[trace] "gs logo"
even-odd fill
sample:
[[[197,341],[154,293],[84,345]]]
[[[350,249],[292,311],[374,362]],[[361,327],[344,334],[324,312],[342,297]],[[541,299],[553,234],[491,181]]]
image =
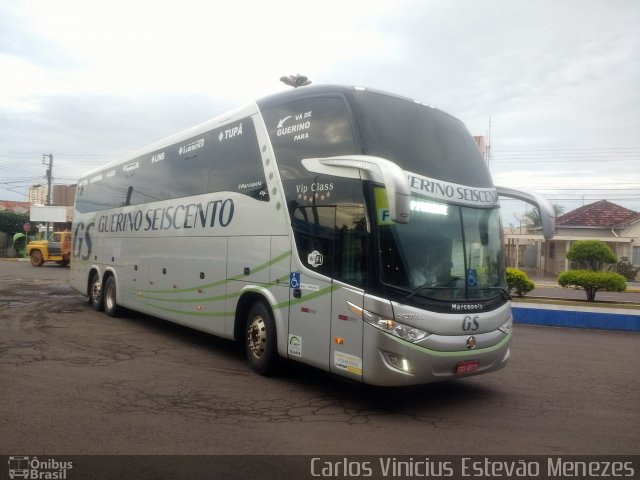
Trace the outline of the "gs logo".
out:
[[[84,222],[79,222],[74,230],[73,241],[73,258],[79,258],[84,261],[87,261],[90,257],[92,250],[91,229],[95,226],[95,222],[91,221],[85,225]]]
[[[476,331],[479,327],[479,321],[480,317],[478,316],[472,316],[468,315],[464,317],[462,324],[462,330],[465,331]]]

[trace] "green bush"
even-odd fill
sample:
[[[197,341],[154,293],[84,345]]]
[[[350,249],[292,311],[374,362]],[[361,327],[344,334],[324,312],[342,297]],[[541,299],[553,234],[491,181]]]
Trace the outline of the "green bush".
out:
[[[594,302],[597,290],[621,292],[626,290],[626,279],[621,275],[616,273],[606,272],[600,272],[584,270],[570,270],[561,273],[558,277],[558,282],[561,286],[566,287],[572,286],[581,288],[585,290],[588,302]]]
[[[616,268],[617,272],[625,277],[627,281],[634,281],[637,275],[640,271],[640,267],[634,267],[629,260],[628,257],[621,257],[620,261],[617,264]]]
[[[578,264],[581,268],[594,271],[599,271],[603,269],[605,265],[611,264],[617,262],[617,257],[607,244],[600,240],[580,240],[572,243],[570,249],[567,253],[566,257],[570,260]]]
[[[29,218],[29,214],[20,214],[12,212],[6,211],[0,211],[0,231],[9,235],[13,237],[13,234],[23,232],[23,225],[26,223],[30,223]],[[31,223],[32,231],[35,225]]]
[[[524,296],[535,288],[535,284],[528,277],[525,272],[515,268],[507,268],[506,271],[507,285],[507,289],[510,295],[515,291],[515,293],[519,298]]]

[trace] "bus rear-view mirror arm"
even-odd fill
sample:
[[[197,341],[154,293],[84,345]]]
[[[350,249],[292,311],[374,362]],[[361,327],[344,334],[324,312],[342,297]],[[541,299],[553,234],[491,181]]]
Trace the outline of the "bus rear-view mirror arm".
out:
[[[363,155],[351,155],[321,158],[309,158],[301,160],[304,167],[311,172],[349,178],[360,178],[382,183],[386,188],[390,219],[397,223],[408,223],[410,216],[410,191],[406,173],[396,164],[383,158]]]
[[[541,226],[543,231],[544,238],[548,240],[555,235],[555,214],[554,210],[547,200],[539,194],[532,192],[518,190],[506,187],[496,186],[499,195],[520,200],[530,204],[536,207],[540,213]]]

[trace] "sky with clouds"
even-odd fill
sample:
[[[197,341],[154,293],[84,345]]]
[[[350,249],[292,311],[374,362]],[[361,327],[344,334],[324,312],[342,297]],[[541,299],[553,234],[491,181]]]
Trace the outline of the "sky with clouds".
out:
[[[305,73],[314,83],[366,85],[410,97],[437,107],[463,120],[473,135],[490,135],[490,167],[496,184],[539,191],[567,211],[603,198],[640,212],[640,3],[636,0],[274,0],[267,2],[252,0],[3,0],[0,6],[0,200],[25,200],[26,186],[45,181],[42,154],[53,154],[55,183],[72,184],[84,172],[131,151],[238,106],[286,88],[278,79],[285,74]],[[525,206],[512,200],[502,202],[504,223],[516,224]]]

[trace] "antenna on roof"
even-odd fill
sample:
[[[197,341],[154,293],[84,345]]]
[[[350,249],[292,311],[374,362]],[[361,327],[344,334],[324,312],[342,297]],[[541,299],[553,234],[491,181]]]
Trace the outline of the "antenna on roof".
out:
[[[297,74],[295,75],[282,76],[279,80],[287,85],[291,86],[295,88],[308,85],[312,83],[307,76]]]

